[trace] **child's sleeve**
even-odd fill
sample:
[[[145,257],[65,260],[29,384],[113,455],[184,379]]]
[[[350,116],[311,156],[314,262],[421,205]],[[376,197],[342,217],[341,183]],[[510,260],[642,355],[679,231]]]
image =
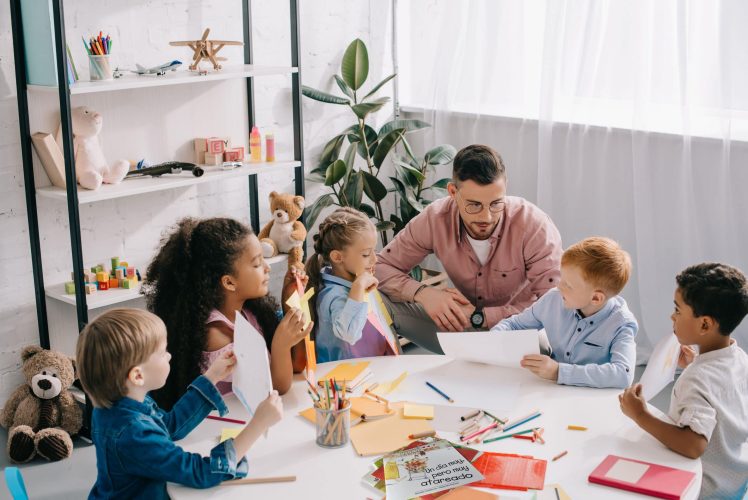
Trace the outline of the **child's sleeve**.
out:
[[[191,383],[185,394],[180,398],[169,412],[159,409],[160,415],[167,427],[171,439],[178,440],[183,438],[203,421],[212,410],[217,410],[221,416],[227,414],[228,410],[222,397],[216,388],[205,376],[201,375]]]
[[[518,330],[537,329],[543,328],[543,323],[539,318],[539,311],[548,306],[544,303],[550,299],[549,292],[523,311],[510,317],[503,319],[492,327],[490,331],[492,332]]]
[[[703,436],[709,441],[716,424],[716,411],[709,403],[704,394],[704,388],[700,387],[700,382],[693,377],[684,380],[682,375],[678,385],[678,392],[674,391],[668,415],[678,427],[688,427],[694,432]]]
[[[368,303],[364,302],[358,302],[343,295],[332,297],[329,307],[332,324],[333,334],[340,339],[352,345],[360,340],[368,317]]]
[[[636,331],[636,325],[626,324],[618,330],[611,345],[610,352],[610,361],[606,363],[596,364],[595,363],[580,365],[564,363],[559,363],[557,384],[604,388],[625,388],[630,386],[633,381],[636,357],[636,345],[634,339]]]
[[[208,458],[196,453],[188,453],[180,447],[154,422],[138,421],[137,425],[130,426],[117,441],[116,454],[124,470],[131,475],[172,482],[195,488],[206,488],[214,486],[226,480],[244,477],[248,474],[248,464],[245,456],[238,460],[232,438],[219,444],[212,449]]]

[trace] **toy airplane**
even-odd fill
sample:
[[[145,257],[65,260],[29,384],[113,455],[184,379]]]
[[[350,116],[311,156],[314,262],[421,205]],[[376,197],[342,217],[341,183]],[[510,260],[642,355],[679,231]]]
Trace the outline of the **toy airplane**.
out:
[[[182,65],[182,61],[174,60],[154,67],[146,68],[139,64],[136,65],[137,70],[116,68],[114,77],[120,77],[125,71],[141,75],[154,74],[160,76],[164,76],[168,70],[176,71],[178,67]]]
[[[181,41],[174,41],[169,44],[173,46],[188,46],[194,51],[192,63],[189,65],[189,69],[195,71],[198,67],[198,65],[202,59],[208,59],[213,65],[214,70],[220,70],[222,66],[217,62],[227,59],[222,57],[217,57],[217,53],[226,45],[243,45],[243,42],[236,41],[214,40],[208,40],[207,38],[211,28],[207,28],[204,32],[201,39],[197,40]]]

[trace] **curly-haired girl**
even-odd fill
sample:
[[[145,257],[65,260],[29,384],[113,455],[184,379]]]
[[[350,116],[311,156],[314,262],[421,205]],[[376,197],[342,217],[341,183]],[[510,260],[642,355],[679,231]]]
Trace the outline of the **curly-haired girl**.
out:
[[[318,233],[314,237],[314,254],[307,261],[306,268],[310,285],[319,291],[313,309],[317,316],[316,347],[318,361],[323,362],[353,358],[396,354],[391,346],[396,345],[395,339],[387,339],[368,319],[368,306],[366,296],[377,287],[378,282],[374,275],[374,269],[377,259],[375,251],[377,236],[375,227],[365,214],[350,208],[340,208],[332,213],[320,224]]]
[[[168,344],[173,357],[171,373],[164,387],[153,395],[161,406],[170,408],[184,392],[190,383],[218,357],[233,348],[234,320],[235,311],[239,311],[264,337],[269,352],[273,387],[282,394],[290,388],[294,369],[299,372],[303,367],[303,346],[296,347],[313,326],[304,329],[301,311],[291,309],[281,321],[278,303],[268,295],[269,267],[263,258],[260,242],[248,226],[230,218],[213,218],[202,220],[186,218],[179,222],[175,230],[163,238],[160,249],[148,268],[143,290],[149,309],[161,318],[167,326]],[[231,392],[230,378],[218,383],[221,393]],[[285,284],[295,283],[295,278],[290,271]]]

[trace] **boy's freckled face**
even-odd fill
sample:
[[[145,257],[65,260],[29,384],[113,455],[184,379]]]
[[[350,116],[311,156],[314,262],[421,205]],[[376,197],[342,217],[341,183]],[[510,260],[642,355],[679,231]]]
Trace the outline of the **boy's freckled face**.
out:
[[[577,266],[569,265],[562,265],[560,270],[561,278],[558,287],[563,299],[564,305],[567,309],[583,309],[591,303],[594,290],[592,286],[585,281],[581,271]]]
[[[695,317],[692,309],[684,300],[679,288],[675,290],[674,299],[674,310],[671,319],[673,323],[673,331],[681,344],[686,345],[692,345],[698,343],[701,322],[699,318]]]

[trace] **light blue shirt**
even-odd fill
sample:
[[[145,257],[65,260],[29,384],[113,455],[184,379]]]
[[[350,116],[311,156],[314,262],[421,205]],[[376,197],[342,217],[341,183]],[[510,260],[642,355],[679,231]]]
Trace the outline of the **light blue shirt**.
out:
[[[352,282],[331,274],[330,267],[325,267],[321,273],[321,288],[317,300],[317,328],[315,339],[317,362],[323,362],[362,357],[381,356],[391,352],[386,340],[368,320],[368,303],[355,301],[349,297]]]
[[[565,308],[559,289],[553,288],[532,305],[520,313],[500,321],[490,331],[503,331],[545,328],[552,350],[551,357],[559,363],[558,384],[597,387],[627,388],[633,382],[636,357],[636,346],[634,338],[638,330],[638,323],[622,297],[616,296],[609,299],[601,310],[585,319],[578,311]]]

